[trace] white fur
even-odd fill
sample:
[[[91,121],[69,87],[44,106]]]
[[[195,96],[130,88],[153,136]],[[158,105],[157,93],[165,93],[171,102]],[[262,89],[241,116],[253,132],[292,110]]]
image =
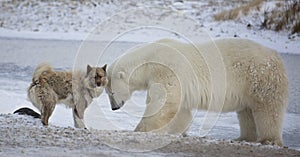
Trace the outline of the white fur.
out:
[[[256,141],[275,144],[282,145],[282,122],[287,102],[288,92],[288,83],[283,63],[278,55],[275,51],[248,40],[240,39],[224,39],[197,45],[201,53],[192,45],[179,42],[174,40],[165,39],[133,49],[116,60],[108,69],[108,77],[110,81],[106,89],[110,97],[112,108],[121,107],[123,102],[129,99],[132,93],[137,90],[148,90],[147,107],[144,116],[135,131],[151,131],[160,130],[160,132],[175,133],[183,133],[189,125],[192,117],[191,110],[196,108],[206,110],[211,109],[215,111],[219,109],[223,112],[237,112],[240,123],[241,133],[239,140]],[[165,88],[167,95],[162,99],[166,99],[164,106],[153,108],[155,100],[150,100],[158,96],[149,95],[152,84],[160,84]],[[226,88],[224,92],[218,90],[218,84],[221,90],[223,83]],[[221,50],[217,53],[212,53],[217,50]]]

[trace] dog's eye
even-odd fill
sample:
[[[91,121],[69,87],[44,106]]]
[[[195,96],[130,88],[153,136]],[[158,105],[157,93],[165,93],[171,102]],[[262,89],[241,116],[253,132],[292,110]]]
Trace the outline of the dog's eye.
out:
[[[95,76],[94,78],[96,79],[100,78],[101,79],[103,77],[99,76]]]

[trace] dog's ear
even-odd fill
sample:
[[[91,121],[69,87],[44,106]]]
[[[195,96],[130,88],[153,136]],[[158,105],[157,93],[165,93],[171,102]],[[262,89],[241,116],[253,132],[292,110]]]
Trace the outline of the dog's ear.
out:
[[[106,71],[107,65],[106,63],[102,68],[105,72]]]
[[[89,65],[87,65],[87,74],[89,74],[92,69],[93,68]]]

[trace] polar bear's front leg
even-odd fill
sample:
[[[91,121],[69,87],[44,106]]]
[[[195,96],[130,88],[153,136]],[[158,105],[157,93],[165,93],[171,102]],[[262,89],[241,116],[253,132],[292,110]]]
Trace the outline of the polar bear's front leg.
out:
[[[157,83],[152,83],[150,87],[147,92],[147,98],[146,103],[147,105],[143,116],[140,122],[134,131],[147,132],[158,129],[167,124],[174,116],[177,111],[177,103],[172,103],[170,100],[170,95],[168,98],[164,85]]]
[[[144,115],[142,119],[134,131],[147,132],[152,131],[154,132],[175,134],[180,133],[184,133],[188,127],[190,123],[192,118],[191,110],[186,109],[182,104],[179,110],[180,102],[180,97],[175,94],[176,89],[172,89],[172,94],[168,94],[169,92],[164,90],[165,88],[159,84],[156,84],[151,86],[147,93],[147,102],[146,100],[147,106]]]
[[[164,106],[157,110],[157,112],[153,113],[153,106],[155,105],[147,105],[145,112],[143,117],[137,126],[135,130],[136,131],[143,132],[147,132],[160,129],[167,125],[174,117],[177,111],[177,108],[172,108],[169,107],[174,105],[170,104],[167,104],[167,102]]]
[[[135,131],[146,132],[150,132],[150,131],[158,133],[179,134],[185,134],[191,122],[192,118],[192,114],[191,110],[187,109],[180,109],[179,111],[175,111],[165,110],[162,108],[163,109],[156,114],[152,116],[148,117],[143,117],[142,119],[136,128]]]
[[[237,112],[239,121],[240,129],[240,137],[235,140],[242,141],[244,141],[243,140],[251,142],[256,141],[257,137],[256,134],[256,129],[254,120],[253,115],[251,109],[247,108],[246,108],[241,111]]]
[[[159,132],[166,133],[164,132],[171,134],[181,134],[185,136],[188,129],[192,121],[192,113],[190,109],[185,108],[181,108],[175,115],[173,119],[168,123],[168,125],[161,129],[153,131],[155,132]]]

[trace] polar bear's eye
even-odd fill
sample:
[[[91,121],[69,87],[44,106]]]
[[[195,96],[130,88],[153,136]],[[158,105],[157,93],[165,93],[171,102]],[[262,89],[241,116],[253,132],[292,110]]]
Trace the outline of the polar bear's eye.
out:
[[[107,94],[111,96],[115,95],[114,94],[114,92],[108,92]]]
[[[118,73],[118,78],[121,79],[125,78],[125,72],[121,71],[119,72]]]

